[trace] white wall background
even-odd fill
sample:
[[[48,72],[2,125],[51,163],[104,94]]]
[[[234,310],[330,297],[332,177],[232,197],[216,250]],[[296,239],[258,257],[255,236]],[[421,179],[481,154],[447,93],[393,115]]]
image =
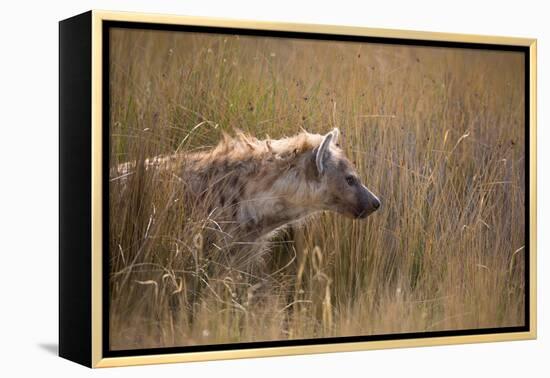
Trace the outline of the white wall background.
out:
[[[127,376],[136,377],[163,376],[225,377],[238,376],[313,376],[327,377],[348,375],[445,377],[489,376],[493,377],[550,376],[550,331],[548,327],[547,297],[550,281],[547,274],[550,237],[550,204],[545,194],[550,191],[549,174],[545,168],[550,162],[550,131],[547,127],[550,101],[549,71],[550,63],[550,29],[544,1],[496,1],[462,0],[458,1],[388,0],[375,2],[343,0],[334,1],[276,0],[266,1],[224,0],[144,0],[48,2],[47,1],[4,1],[1,6],[0,39],[0,91],[2,98],[0,109],[0,224],[0,375],[4,377],[27,376]],[[539,131],[539,235],[538,240],[539,340],[531,341],[346,353],[111,369],[93,372],[56,357],[57,331],[58,165],[58,97],[58,21],[91,8],[279,21],[334,24],[480,34],[534,37],[539,39],[538,79]]]

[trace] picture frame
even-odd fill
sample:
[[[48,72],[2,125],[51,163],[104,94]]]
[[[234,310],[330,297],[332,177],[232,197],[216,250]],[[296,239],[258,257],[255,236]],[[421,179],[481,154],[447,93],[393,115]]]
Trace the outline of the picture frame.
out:
[[[536,39],[425,32],[327,25],[279,23],[165,15],[101,11],[93,10],[60,22],[59,27],[59,143],[60,226],[59,235],[59,356],[89,367],[105,367],[272,356],[423,346],[535,339],[536,335],[536,168]],[[476,313],[473,321],[479,328],[464,328],[437,330],[424,329],[404,332],[361,334],[340,334],[332,317],[343,317],[332,304],[327,313],[322,313],[320,317],[329,317],[331,326],[326,338],[321,331],[315,330],[309,338],[296,337],[265,339],[241,341],[231,334],[224,343],[199,342],[202,336],[206,341],[215,330],[204,329],[201,336],[193,337],[182,331],[186,338],[169,345],[157,337],[155,342],[145,342],[141,348],[132,335],[137,329],[121,330],[119,336],[121,346],[113,348],[113,325],[111,297],[116,283],[110,281],[114,274],[113,263],[109,223],[113,213],[109,191],[113,181],[113,161],[112,100],[116,95],[113,91],[113,65],[125,66],[137,63],[124,60],[131,50],[121,50],[134,45],[142,36],[125,36],[124,31],[156,32],[162,34],[156,42],[166,38],[166,33],[195,33],[199,39],[191,41],[186,39],[177,48],[204,43],[200,35],[232,37],[263,42],[269,38],[287,41],[312,41],[323,44],[319,50],[329,50],[327,43],[336,42],[349,45],[368,44],[392,48],[402,47],[450,50],[460,53],[466,50],[481,54],[488,51],[497,53],[506,52],[517,54],[519,63],[510,68],[518,82],[519,100],[507,106],[516,110],[517,123],[510,121],[510,128],[523,126],[524,132],[519,139],[507,139],[511,146],[497,151],[511,151],[518,145],[524,149],[515,152],[520,172],[516,173],[520,181],[515,182],[516,175],[508,180],[517,187],[504,195],[516,198],[518,208],[515,216],[522,219],[522,235],[508,235],[512,226],[508,223],[502,226],[502,240],[525,240],[510,250],[506,264],[522,281],[513,287],[524,296],[518,299],[520,324],[487,326],[490,316],[484,313]],[[154,279],[138,276],[129,278],[135,287],[149,290],[147,295],[158,295],[159,285],[166,280],[174,280],[176,288],[186,285],[177,277],[164,274]],[[331,107],[326,116],[336,123],[338,107],[347,100],[341,96],[336,100],[330,99]],[[472,265],[482,272],[491,271],[492,266],[486,266],[482,260],[471,260]],[[454,148],[446,152],[453,153],[461,141],[469,137],[470,129],[453,140]],[[389,79],[400,66],[385,71],[386,84],[391,85]],[[492,226],[481,217],[476,219],[486,231]],[[286,45],[280,50],[288,52],[287,60],[296,51]],[[491,90],[488,85],[472,83],[472,88]],[[156,43],[146,42],[139,48],[156,48]],[[490,123],[477,122],[476,127],[490,129]],[[120,48],[119,58],[115,58],[112,50],[113,46]],[[243,109],[249,106],[255,113],[257,105],[244,102]],[[294,302],[281,304],[276,310],[287,309]],[[124,347],[125,337],[132,340],[131,347]],[[499,104],[488,103],[492,110],[501,109]],[[287,95],[273,95],[273,98],[293,97],[287,90]],[[447,132],[440,138],[446,141],[453,137]],[[334,296],[327,284],[324,289],[329,297]],[[115,29],[123,30],[118,38],[111,32]],[[419,65],[423,64],[423,57],[413,56]],[[430,298],[412,298],[424,302],[436,299]],[[380,66],[372,65],[370,69],[375,71],[384,65],[383,61]],[[273,58],[281,56],[279,51],[270,53]],[[278,124],[268,131],[277,134]],[[470,56],[464,62],[479,62]],[[385,115],[372,108],[376,117]],[[445,81],[442,85],[441,94],[446,94]],[[286,321],[290,322],[293,314],[286,314]],[[303,95],[302,101],[311,100],[308,95]],[[491,241],[495,234],[491,234],[484,239]],[[316,64],[323,65],[326,60],[319,59]],[[398,292],[390,295],[395,296],[401,293],[401,287],[397,287]],[[239,42],[234,46],[242,46],[249,42]],[[497,314],[494,316],[508,319],[506,315]],[[521,75],[517,75],[517,67],[521,67]],[[362,53],[354,52],[358,60]],[[508,306],[512,299],[499,307]],[[409,59],[411,55],[399,51]],[[291,260],[284,268],[297,261]],[[321,264],[313,258],[312,264]],[[453,228],[452,233],[462,232]],[[207,80],[209,76],[202,76],[202,80]],[[465,176],[462,171],[456,177]],[[331,95],[326,93],[326,102]],[[434,171],[425,171],[426,176]],[[383,54],[394,54],[389,50]],[[484,149],[493,148],[485,144]],[[465,222],[463,230],[469,227]],[[468,160],[472,157],[465,152]],[[120,167],[124,159],[118,161]],[[484,201],[492,201],[488,196]],[[392,113],[388,117],[397,117]],[[437,319],[430,324],[437,324]],[[344,150],[351,151],[349,146]]]

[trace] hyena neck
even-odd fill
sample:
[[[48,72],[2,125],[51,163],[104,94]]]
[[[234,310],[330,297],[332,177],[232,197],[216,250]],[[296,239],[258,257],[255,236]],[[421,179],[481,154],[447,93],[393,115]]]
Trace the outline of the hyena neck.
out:
[[[254,217],[248,217],[240,222],[245,225],[242,241],[254,241],[264,239],[268,239],[276,232],[283,229],[291,224],[296,223],[311,215],[317,211],[305,207],[297,208],[293,208],[285,207],[285,203],[273,201],[268,204],[272,209],[267,209],[262,213],[257,212]]]
[[[268,238],[271,234],[287,225],[300,221],[316,212],[323,210],[319,200],[315,184],[308,176],[309,173],[307,169],[310,159],[309,153],[296,158],[293,163],[288,166],[277,169],[268,167],[270,174],[255,180],[256,190],[251,191],[250,196],[241,209],[241,217],[240,222],[244,222],[247,233],[247,239],[257,239]]]
[[[296,208],[292,209],[288,208],[284,209],[284,204],[274,204],[273,211],[269,211],[261,215],[254,220],[247,222],[250,226],[246,239],[250,240],[267,239],[275,232],[284,228],[289,225],[300,221],[317,211],[306,208]]]

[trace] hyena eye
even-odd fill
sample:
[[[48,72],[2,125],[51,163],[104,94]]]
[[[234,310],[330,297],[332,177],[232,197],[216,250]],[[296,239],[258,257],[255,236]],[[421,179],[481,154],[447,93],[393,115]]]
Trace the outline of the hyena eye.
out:
[[[346,179],[347,184],[350,186],[352,186],[356,184],[356,180],[354,176],[347,176]]]

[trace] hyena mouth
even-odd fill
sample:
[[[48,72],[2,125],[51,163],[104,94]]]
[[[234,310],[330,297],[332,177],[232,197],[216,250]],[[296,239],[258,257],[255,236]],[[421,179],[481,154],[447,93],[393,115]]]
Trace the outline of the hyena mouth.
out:
[[[375,201],[371,205],[356,212],[355,215],[357,219],[364,219],[368,217],[370,215],[375,212],[380,208],[381,204],[379,200]]]
[[[366,218],[374,212],[377,210],[373,209],[368,209],[370,210],[365,209],[365,210],[356,213],[355,216],[356,219],[364,219]]]

